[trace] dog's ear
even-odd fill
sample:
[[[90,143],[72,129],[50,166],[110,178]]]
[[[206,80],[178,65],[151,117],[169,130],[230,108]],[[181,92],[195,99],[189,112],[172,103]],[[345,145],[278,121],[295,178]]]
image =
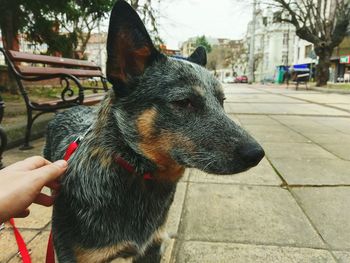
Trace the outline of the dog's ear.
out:
[[[161,56],[154,46],[150,37],[144,25],[136,12],[128,3],[123,0],[118,0],[115,4],[111,13],[107,42],[107,79],[113,84],[115,91],[119,88],[125,88],[132,77],[141,75],[149,64]]]
[[[206,66],[207,62],[207,58],[206,49],[202,46],[200,46],[196,48],[196,49],[188,58],[189,61],[200,65],[204,67]]]

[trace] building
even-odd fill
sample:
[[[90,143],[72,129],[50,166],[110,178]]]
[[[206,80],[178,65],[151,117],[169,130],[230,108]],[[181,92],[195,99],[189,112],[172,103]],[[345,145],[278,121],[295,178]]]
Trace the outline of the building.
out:
[[[330,77],[330,81],[335,82],[350,82],[350,25],[349,27],[348,34],[344,39],[340,45],[333,51],[333,54],[331,58]]]
[[[255,32],[254,36],[255,40],[254,51],[254,78],[256,82],[273,82],[276,78],[277,66],[288,66],[293,63],[295,32],[294,27],[287,23],[276,22],[275,15],[271,8],[267,8],[264,11],[258,8],[255,21]],[[245,41],[246,49],[250,50],[250,42],[252,35],[253,20],[248,25]]]
[[[34,54],[42,54],[46,53],[48,48],[47,44],[43,43],[43,44],[32,43],[27,41],[25,37],[25,35],[20,35],[18,36],[19,44],[19,48],[21,52],[26,52]],[[0,55],[0,65],[4,65],[5,63],[5,59],[1,53]],[[0,47],[3,47],[3,42],[2,37],[0,32]]]
[[[88,60],[94,62],[99,66],[101,67],[103,73],[106,74],[106,70],[107,52],[106,48],[107,38],[107,33],[105,32],[101,32],[99,33],[95,33],[91,34],[91,36],[86,46],[86,49],[84,53]]]

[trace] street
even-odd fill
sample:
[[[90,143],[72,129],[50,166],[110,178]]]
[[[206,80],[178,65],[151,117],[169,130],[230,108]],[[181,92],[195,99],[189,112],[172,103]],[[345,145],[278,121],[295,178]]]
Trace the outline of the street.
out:
[[[257,167],[238,175],[226,176],[209,175],[197,170],[188,170],[178,186],[177,192],[167,222],[167,230],[174,236],[167,243],[163,262],[208,262],[263,263],[316,262],[350,262],[350,95],[301,90],[295,91],[293,87],[287,88],[271,85],[225,84],[226,101],[225,106],[226,112],[260,142],[266,152],[266,156]],[[50,225],[51,209],[33,205],[29,218],[16,220],[32,253],[32,262],[43,262]],[[15,255],[17,250],[11,229],[9,227],[0,234],[0,262],[21,262]],[[34,150],[25,152],[14,149],[5,152],[3,161],[6,165],[30,155],[40,154],[44,139],[36,140]]]

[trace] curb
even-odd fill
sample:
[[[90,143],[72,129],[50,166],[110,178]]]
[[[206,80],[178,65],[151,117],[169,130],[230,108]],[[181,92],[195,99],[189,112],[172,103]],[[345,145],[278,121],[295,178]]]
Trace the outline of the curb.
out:
[[[336,89],[324,88],[318,87],[320,88],[314,87],[310,88],[309,86],[309,89],[316,91],[327,93],[331,93],[346,94],[350,94],[350,90]]]

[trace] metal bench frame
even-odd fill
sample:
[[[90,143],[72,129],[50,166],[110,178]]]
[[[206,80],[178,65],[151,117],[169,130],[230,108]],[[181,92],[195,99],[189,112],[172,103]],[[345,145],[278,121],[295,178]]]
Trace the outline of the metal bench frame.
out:
[[[27,123],[23,147],[19,149],[24,150],[33,148],[29,143],[31,133],[31,129],[34,122],[40,115],[51,112],[55,112],[61,109],[69,108],[73,106],[85,104],[86,105],[91,105],[101,100],[96,96],[90,96],[91,100],[89,102],[89,97],[84,94],[84,90],[92,89],[95,93],[98,90],[108,91],[107,81],[102,73],[101,68],[91,62],[86,61],[45,56],[19,52],[11,51],[0,48],[7,62],[10,71],[14,76],[18,85],[19,90],[25,102],[27,111]],[[23,81],[32,81],[32,82],[44,80],[54,79],[56,78],[60,79],[63,89],[59,100],[52,101],[48,102],[38,103],[31,101],[25,88]],[[56,70],[57,73],[52,74],[44,72],[45,67],[36,67],[41,72],[35,72],[35,67],[23,67],[16,65],[16,62],[27,62],[36,64],[53,65],[62,67],[47,67],[48,71]],[[92,78],[92,77],[96,77],[100,79],[103,87],[84,87],[80,80]],[[38,59],[27,59],[15,58],[10,55],[14,53],[30,57],[31,56]],[[78,94],[74,94],[74,91],[71,86],[71,82],[75,84],[78,88]],[[85,70],[81,70],[68,67],[72,67],[85,68]],[[34,116],[32,112],[38,112]],[[34,73],[30,73],[31,69]],[[27,68],[30,70],[24,71]]]

